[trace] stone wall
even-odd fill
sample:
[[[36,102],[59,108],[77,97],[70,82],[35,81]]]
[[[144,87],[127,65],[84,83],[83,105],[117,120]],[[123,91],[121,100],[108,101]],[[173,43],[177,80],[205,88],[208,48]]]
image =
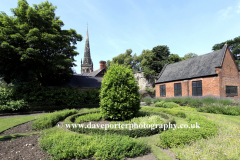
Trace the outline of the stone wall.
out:
[[[150,88],[151,90],[154,86],[155,82],[155,77],[150,78],[149,80],[144,77],[144,72],[138,72],[134,74],[134,78],[135,77],[139,87],[140,87],[140,90],[145,90],[145,88]]]

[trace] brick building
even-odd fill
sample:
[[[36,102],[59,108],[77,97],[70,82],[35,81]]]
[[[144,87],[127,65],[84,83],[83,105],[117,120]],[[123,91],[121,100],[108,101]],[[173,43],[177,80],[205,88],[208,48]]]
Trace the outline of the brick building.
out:
[[[188,96],[205,96],[210,95],[218,97],[233,97],[236,101],[239,97],[239,89],[240,77],[238,68],[231,53],[226,43],[223,48],[217,51],[216,51],[196,57],[192,58],[186,60],[171,64],[165,65],[161,72],[159,74],[157,80],[155,84],[156,90],[156,97],[165,97]]]

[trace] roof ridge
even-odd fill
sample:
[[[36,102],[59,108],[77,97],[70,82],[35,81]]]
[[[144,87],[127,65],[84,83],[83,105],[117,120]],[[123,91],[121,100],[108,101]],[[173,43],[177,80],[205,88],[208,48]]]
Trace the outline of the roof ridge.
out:
[[[195,57],[194,57],[184,60],[177,62],[169,64],[167,65],[172,65],[173,64],[182,62],[190,60],[194,58],[196,58],[210,54],[218,51],[223,49],[224,48],[211,52],[200,55],[199,55]]]

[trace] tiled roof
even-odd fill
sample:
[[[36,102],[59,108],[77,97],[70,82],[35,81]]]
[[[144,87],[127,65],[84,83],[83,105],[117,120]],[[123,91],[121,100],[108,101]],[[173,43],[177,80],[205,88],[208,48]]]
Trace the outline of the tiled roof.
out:
[[[225,46],[221,49],[210,53],[195,57],[182,61],[171,64],[165,65],[160,73],[159,73],[157,82],[155,83],[160,83],[172,81],[181,80],[192,78],[202,77],[207,76],[216,75],[216,67],[221,67],[222,65],[223,60],[226,51],[227,45],[223,45]]]

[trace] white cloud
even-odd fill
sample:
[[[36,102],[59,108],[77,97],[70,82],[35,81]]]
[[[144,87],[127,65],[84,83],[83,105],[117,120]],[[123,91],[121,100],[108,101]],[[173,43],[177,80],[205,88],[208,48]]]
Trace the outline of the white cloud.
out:
[[[237,6],[237,8],[236,13],[240,13],[240,1]]]
[[[232,16],[230,13],[232,9],[232,7],[227,7],[229,8],[223,9],[217,13],[221,14],[220,15],[220,18],[223,19],[225,19]]]

